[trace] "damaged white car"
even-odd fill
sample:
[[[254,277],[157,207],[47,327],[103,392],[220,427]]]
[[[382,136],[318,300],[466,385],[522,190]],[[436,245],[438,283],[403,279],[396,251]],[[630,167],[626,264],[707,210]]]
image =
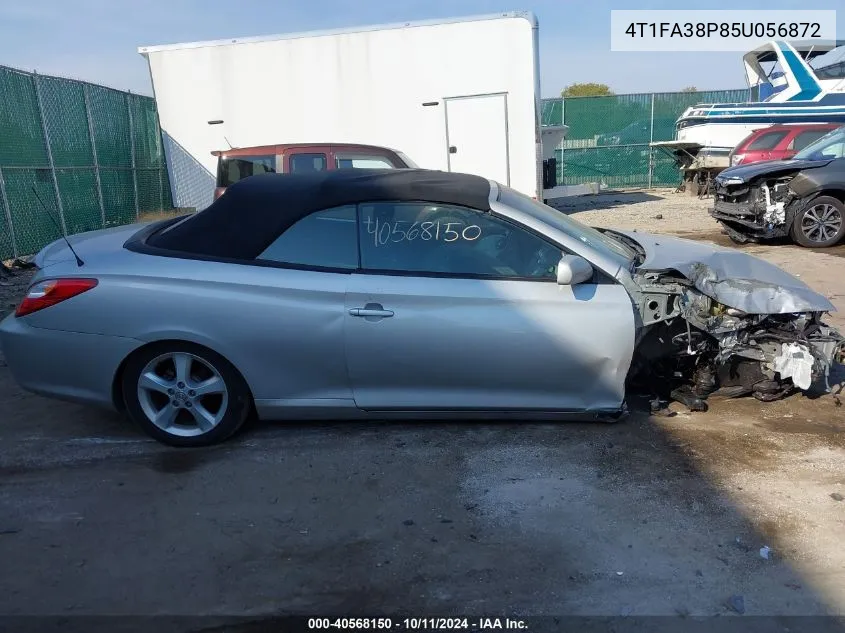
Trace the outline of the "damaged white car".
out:
[[[733,241],[740,243],[789,236],[795,242],[803,246],[820,248],[833,246],[841,242],[845,233],[845,127],[841,127],[822,137],[788,160],[767,161],[729,168],[721,172],[715,179],[714,207],[710,212]]]
[[[233,434],[252,412],[265,419],[532,417],[559,419],[617,419],[626,409],[626,389],[642,389],[659,399],[673,397],[698,410],[717,388],[770,401],[795,390],[825,390],[832,365],[843,360],[844,339],[821,321],[831,302],[779,268],[739,252],[675,238],[592,229],[499,183],[472,175],[412,170],[350,170],[254,176],[235,183],[209,207],[196,215],[72,236],[47,246],[34,260],[39,269],[23,302],[0,325],[0,343],[11,371],[22,386],[36,393],[118,408],[158,440],[183,447],[218,442]]]

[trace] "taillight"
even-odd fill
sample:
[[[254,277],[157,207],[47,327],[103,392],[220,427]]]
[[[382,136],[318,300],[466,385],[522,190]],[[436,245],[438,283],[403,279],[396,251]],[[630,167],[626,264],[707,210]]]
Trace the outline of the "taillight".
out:
[[[24,316],[45,308],[49,307],[80,294],[95,287],[99,282],[95,279],[87,279],[78,278],[74,279],[58,279],[41,281],[31,286],[23,300],[17,308],[15,313],[16,317]]]

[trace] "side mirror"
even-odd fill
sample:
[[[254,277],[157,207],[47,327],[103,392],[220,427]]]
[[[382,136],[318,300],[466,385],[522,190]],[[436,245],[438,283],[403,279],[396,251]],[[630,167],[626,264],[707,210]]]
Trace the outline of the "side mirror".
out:
[[[587,281],[592,278],[594,271],[592,265],[585,259],[579,256],[573,255],[563,255],[557,267],[557,283],[560,285],[576,285]]]

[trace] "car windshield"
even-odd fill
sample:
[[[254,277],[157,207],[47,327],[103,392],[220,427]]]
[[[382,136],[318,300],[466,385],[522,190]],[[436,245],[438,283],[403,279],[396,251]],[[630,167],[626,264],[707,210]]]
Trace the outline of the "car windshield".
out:
[[[589,246],[604,255],[618,260],[622,259],[629,264],[637,257],[637,253],[630,247],[618,240],[594,228],[588,226],[547,205],[533,199],[508,187],[499,184],[500,193],[499,200],[504,204],[529,214],[561,230],[571,237]]]
[[[841,158],[845,157],[845,125],[829,133],[808,146],[795,155],[795,159],[804,160],[817,160],[829,158]]]

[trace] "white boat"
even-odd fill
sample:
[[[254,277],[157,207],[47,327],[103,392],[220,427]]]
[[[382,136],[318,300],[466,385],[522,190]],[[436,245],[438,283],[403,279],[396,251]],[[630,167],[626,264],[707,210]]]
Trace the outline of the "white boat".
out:
[[[650,145],[673,153],[685,174],[685,181],[705,181],[729,165],[729,152],[753,130],[779,123],[845,123],[845,41],[829,42],[799,42],[771,41],[745,54],[743,60],[750,94],[756,94],[759,100],[744,103],[698,104],[687,108],[676,123],[676,138],[671,141],[655,142]]]

